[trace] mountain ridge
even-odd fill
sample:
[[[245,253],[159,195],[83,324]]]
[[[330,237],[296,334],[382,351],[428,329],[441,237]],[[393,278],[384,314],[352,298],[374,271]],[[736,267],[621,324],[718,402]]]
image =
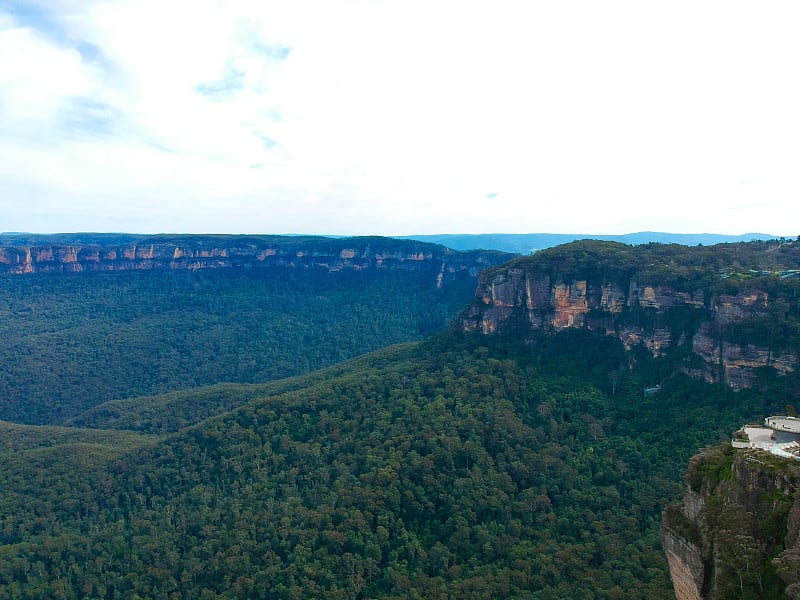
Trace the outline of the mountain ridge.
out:
[[[490,233],[472,234],[423,234],[379,236],[399,240],[410,240],[441,245],[458,251],[483,249],[500,251],[516,254],[527,255],[539,250],[579,240],[589,239],[605,241],[614,241],[634,245],[653,243],[676,243],[689,246],[777,239],[782,237],[764,233],[746,233],[738,235],[707,233],[675,233],[651,231],[642,231],[623,234]],[[224,237],[255,241],[272,238],[305,239],[356,239],[369,236],[289,234],[281,235],[251,234],[152,234],[84,232],[43,234],[19,232],[0,232],[0,246],[37,246],[53,244],[72,245],[120,245],[157,240],[201,238],[219,240]]]
[[[564,234],[542,233],[513,234],[499,233],[475,234],[432,234],[400,236],[400,239],[412,239],[440,244],[456,249],[486,248],[505,251],[525,255],[544,249],[580,240],[614,241],[634,245],[653,243],[676,243],[689,246],[776,239],[781,236],[759,233],[749,233],[737,235],[714,234],[710,233],[690,234],[659,232],[635,232],[626,234]]]
[[[38,272],[65,272],[140,270],[193,270],[237,267],[248,268],[289,268],[324,269],[333,272],[349,269],[418,269],[422,266],[440,268],[442,276],[460,270],[470,270],[473,277],[481,269],[509,258],[509,254],[492,250],[456,251],[443,246],[419,241],[370,236],[351,238],[333,238],[317,236],[165,235],[139,236],[84,234],[63,234],[56,236],[8,238],[9,244],[0,244],[0,273],[27,274]]]

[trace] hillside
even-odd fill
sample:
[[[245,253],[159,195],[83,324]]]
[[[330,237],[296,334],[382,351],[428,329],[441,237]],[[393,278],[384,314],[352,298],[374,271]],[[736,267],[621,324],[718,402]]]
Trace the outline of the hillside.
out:
[[[160,395],[109,401],[89,409],[66,421],[66,425],[79,428],[114,430],[128,430],[151,434],[173,433],[211,417],[234,409],[260,398],[279,395],[309,387],[318,383],[369,367],[375,368],[389,364],[396,359],[399,350],[404,345],[398,344],[387,350],[378,351],[303,375],[260,384],[246,384],[224,383],[181,390]]]
[[[445,327],[474,292],[478,270],[509,258],[498,252],[457,253],[438,246],[380,238],[351,239],[208,236],[163,239],[152,237],[129,246],[103,246],[51,245],[0,248],[6,258],[18,256],[21,262],[5,262],[7,270],[31,260],[29,272],[0,274],[0,335],[5,342],[0,349],[0,419],[37,424],[58,423],[103,402],[223,382],[257,383],[305,373],[393,343],[421,339]],[[116,259],[101,258],[113,252]],[[256,251],[265,255],[256,262]]]
[[[6,530],[0,560],[8,569],[0,582],[0,593],[29,598],[76,593],[112,598],[135,592],[142,597],[168,597],[172,589],[187,598],[328,597],[606,597],[663,598],[670,583],[656,536],[662,508],[678,494],[680,468],[698,441],[714,439],[749,411],[762,409],[762,399],[746,394],[724,418],[709,419],[725,401],[721,389],[677,380],[657,399],[641,402],[641,383],[634,373],[624,378],[612,397],[583,377],[553,373],[568,355],[553,356],[547,348],[533,355],[518,348],[473,345],[453,332],[421,345],[385,350],[330,378],[308,380],[305,387],[251,400],[233,412],[225,413],[87,471],[32,464],[30,477],[63,491],[59,497],[39,496],[33,488],[3,499],[14,518]],[[624,352],[613,339],[591,342],[613,362]]]
[[[663,510],[682,495],[681,473],[696,449],[719,441],[754,415],[775,412],[798,394],[796,371],[758,368],[750,385],[733,390],[729,380],[706,378],[691,355],[694,337],[706,327],[723,342],[741,344],[752,334],[771,352],[796,352],[797,278],[781,276],[797,259],[795,244],[762,243],[709,248],[643,247],[581,242],[514,261],[483,273],[476,297],[450,329],[419,343],[393,346],[319,372],[257,385],[224,384],[102,404],[73,417],[75,436],[87,435],[130,436],[111,452],[101,443],[83,443],[54,428],[58,461],[30,460],[26,452],[41,452],[42,428],[17,424],[6,451],[17,453],[0,472],[0,505],[5,515],[0,540],[0,596],[16,598],[565,598],[666,598],[673,592],[667,561],[658,537]],[[645,344],[625,344],[622,326],[641,327],[643,337],[657,327],[669,327],[669,342],[655,353]],[[749,311],[714,309],[748,290],[765,294]],[[601,293],[627,282],[624,298]],[[537,305],[537,290],[550,290],[548,305]],[[562,285],[586,294],[556,294]],[[549,286],[533,285],[547,274]]]

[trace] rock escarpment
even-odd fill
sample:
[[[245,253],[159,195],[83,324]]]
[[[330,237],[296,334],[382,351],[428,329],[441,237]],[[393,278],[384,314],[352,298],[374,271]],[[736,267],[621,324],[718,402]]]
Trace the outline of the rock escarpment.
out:
[[[692,458],[687,474],[687,488],[684,503],[666,508],[663,519],[661,538],[678,600],[697,600],[731,598],[800,598],[800,546],[797,541],[800,530],[800,465],[795,460],[779,458],[759,450],[736,450],[726,445],[708,449]]]
[[[451,275],[463,272],[475,278],[481,270],[505,262],[511,255],[494,251],[454,251],[441,246],[419,242],[372,237],[338,239],[318,237],[264,236],[148,236],[133,240],[93,239],[88,243],[66,243],[58,238],[49,244],[46,239],[36,239],[35,244],[0,245],[0,274],[71,273],[88,271],[175,270],[217,269],[230,267],[323,269],[330,272],[371,269],[386,270],[428,270],[439,286]]]
[[[571,328],[586,329],[617,337],[629,352],[637,347],[645,348],[654,356],[664,356],[680,347],[686,348],[685,372],[711,383],[723,382],[733,389],[752,387],[761,369],[770,368],[781,376],[793,372],[798,362],[797,347],[772,347],[767,340],[753,340],[736,333],[756,322],[779,318],[798,321],[791,308],[784,308],[779,315],[772,301],[795,292],[783,290],[776,282],[780,282],[780,271],[774,270],[730,278],[728,269],[719,269],[719,262],[704,265],[700,259],[690,268],[669,256],[654,256],[654,246],[635,248],[611,243],[582,242],[540,253],[482,273],[475,300],[462,317],[464,331],[491,334],[512,323],[520,330],[548,334]],[[700,249],[684,248],[680,252],[689,256]],[[787,280],[786,286],[798,280]]]

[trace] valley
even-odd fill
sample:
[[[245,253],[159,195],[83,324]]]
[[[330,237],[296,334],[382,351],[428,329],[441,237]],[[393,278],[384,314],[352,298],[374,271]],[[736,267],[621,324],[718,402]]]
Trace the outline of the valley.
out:
[[[402,242],[369,239],[369,248],[392,246],[394,259],[380,261],[353,240],[327,241],[303,264],[289,239],[284,262],[270,267],[242,264],[197,268],[135,268],[153,258],[136,258],[124,269],[58,268],[6,274],[2,278],[3,374],[0,456],[0,596],[12,598],[666,598],[674,592],[661,536],[662,512],[684,495],[683,474],[697,450],[728,438],[742,423],[778,412],[797,399],[800,328],[800,279],[772,273],[800,268],[800,243],[782,241],[696,246],[580,241],[514,259],[496,253],[463,255],[428,246],[393,246]],[[711,467],[689,472],[691,489],[716,489],[701,477],[721,470]],[[219,259],[196,255],[206,239],[163,242],[165,248],[194,247],[192,260]],[[773,575],[761,587],[782,595],[791,581]],[[16,249],[17,266],[36,255]],[[717,598],[740,597],[721,585]]]

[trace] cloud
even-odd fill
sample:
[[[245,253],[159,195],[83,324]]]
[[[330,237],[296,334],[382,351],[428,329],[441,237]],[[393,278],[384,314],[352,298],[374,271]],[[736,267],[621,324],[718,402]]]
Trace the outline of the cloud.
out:
[[[74,49],[60,47],[32,29],[7,25],[0,33],[0,54],[15,59],[0,61],[0,85],[2,89],[2,107],[5,122],[11,124],[18,119],[24,122],[37,121],[46,122],[59,107],[60,102],[66,97],[87,92],[91,86],[90,78],[81,63],[80,56]]]
[[[59,128],[66,136],[82,138],[89,137],[108,136],[119,132],[119,123],[122,117],[116,108],[108,104],[94,100],[90,97],[75,96],[65,99],[62,105],[58,116]]]
[[[13,0],[4,4],[3,9],[7,19],[18,26],[32,30],[47,38],[53,43],[68,46],[71,41],[69,32],[59,21],[57,13],[47,9],[46,4],[34,1],[27,1],[21,2]]]
[[[266,134],[259,132],[254,132],[255,137],[261,140],[264,147],[269,150],[274,148],[277,144],[277,142]]]
[[[799,161],[800,95],[790,75],[800,43],[792,28],[793,5],[779,3],[757,7],[678,2],[656,7],[633,2],[579,3],[571,9],[550,3],[404,2],[247,2],[124,0],[52,0],[0,5],[0,55],[16,57],[0,63],[0,180],[6,204],[40,207],[54,230],[82,215],[85,229],[109,227],[126,221],[158,230],[303,231],[322,233],[399,233],[450,231],[592,231],[617,233],[639,229],[738,232],[752,228],[779,233],[798,222],[796,165]],[[21,212],[15,229],[32,229]],[[110,220],[99,221],[102,205]]]
[[[219,80],[208,83],[200,83],[196,87],[197,92],[211,100],[219,101],[229,99],[238,91],[244,88],[244,73],[231,65],[227,65],[225,71]]]

